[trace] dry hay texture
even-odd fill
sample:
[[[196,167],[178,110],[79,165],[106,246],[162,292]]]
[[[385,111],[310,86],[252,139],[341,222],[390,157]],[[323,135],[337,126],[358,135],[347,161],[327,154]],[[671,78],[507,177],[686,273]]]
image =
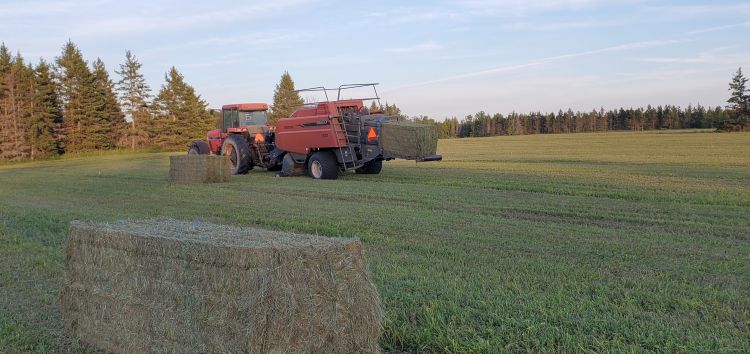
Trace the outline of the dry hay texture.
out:
[[[170,156],[170,164],[169,179],[170,183],[178,183],[182,184],[189,183],[204,183],[227,182],[231,179],[231,162],[228,156],[204,155],[182,155],[178,156]]]
[[[66,333],[102,350],[119,353],[170,352],[326,353],[379,352],[378,340],[382,327],[382,311],[379,296],[366,270],[361,241],[354,239],[343,239],[256,229],[166,220],[123,221],[112,224],[72,222],[65,252],[65,276],[60,302]]]
[[[415,159],[435,154],[437,149],[437,128],[433,125],[420,124],[406,121],[390,121],[383,123],[381,129],[380,140],[383,150],[390,153],[399,158],[411,159]]]

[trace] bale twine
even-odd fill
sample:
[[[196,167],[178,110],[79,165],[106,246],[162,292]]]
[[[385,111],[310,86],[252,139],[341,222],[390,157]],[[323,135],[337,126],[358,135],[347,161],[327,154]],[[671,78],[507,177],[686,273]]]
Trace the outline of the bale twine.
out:
[[[407,121],[387,121],[382,124],[380,138],[383,150],[397,157],[407,159],[415,159],[435,154],[437,149],[437,128],[433,125],[420,124]]]
[[[191,183],[208,183],[229,182],[231,175],[231,162],[228,156],[214,155],[181,155],[177,156],[170,156],[170,161],[169,182],[182,184]]]
[[[379,352],[378,340],[381,330],[382,313],[379,296],[367,272],[360,241],[209,224],[199,224],[170,220],[152,220],[109,224],[72,222],[65,250],[65,273],[60,302],[66,333],[102,350],[118,353],[175,352],[324,353]]]

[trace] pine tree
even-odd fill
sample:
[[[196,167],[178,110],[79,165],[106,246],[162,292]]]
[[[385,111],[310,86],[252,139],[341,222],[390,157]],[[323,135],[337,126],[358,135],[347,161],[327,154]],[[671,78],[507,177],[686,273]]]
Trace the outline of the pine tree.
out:
[[[289,117],[293,112],[304,104],[303,100],[295,89],[294,83],[289,73],[285,71],[275,89],[271,111],[269,118],[269,124],[275,124],[279,119]]]
[[[125,63],[120,65],[120,70],[115,72],[122,77],[117,84],[121,104],[126,117],[130,122],[130,129],[128,133],[128,138],[132,149],[148,145],[148,126],[151,119],[149,107],[150,105],[149,100],[151,96],[151,90],[140,70],[142,65],[129,50],[126,53],[126,59]]]
[[[165,76],[165,82],[154,102],[156,113],[152,127],[152,133],[155,145],[167,149],[186,148],[191,141],[203,138],[208,130],[214,126],[213,118],[207,109],[207,104],[200,96],[196,94],[194,88],[186,83],[183,76],[173,66]]]
[[[57,93],[56,86],[51,74],[49,65],[44,60],[40,60],[39,64],[35,67],[35,90],[33,108],[32,114],[29,126],[29,141],[31,144],[31,159],[43,158],[58,154],[60,146],[56,136],[56,132],[58,128],[62,123],[62,110]]]

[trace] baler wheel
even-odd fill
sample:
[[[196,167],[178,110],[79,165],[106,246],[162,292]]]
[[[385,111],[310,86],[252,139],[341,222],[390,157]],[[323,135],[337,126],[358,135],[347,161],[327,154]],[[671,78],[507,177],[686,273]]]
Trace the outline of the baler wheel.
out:
[[[372,160],[368,162],[367,162],[361,167],[356,169],[355,172],[358,174],[378,174],[382,171],[383,160]]]
[[[320,151],[313,154],[310,158],[308,164],[308,172],[311,177],[315,179],[330,179],[332,180],[338,178],[339,174],[339,167],[335,155],[329,151]]]

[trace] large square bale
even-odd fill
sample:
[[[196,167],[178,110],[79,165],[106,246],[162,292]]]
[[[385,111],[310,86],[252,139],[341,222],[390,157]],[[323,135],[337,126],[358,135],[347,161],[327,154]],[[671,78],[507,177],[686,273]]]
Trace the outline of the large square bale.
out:
[[[65,249],[65,270],[60,302],[66,333],[98,349],[118,353],[175,352],[316,353],[379,352],[378,340],[381,330],[382,311],[378,294],[367,272],[361,242],[355,239],[332,238],[267,230],[167,220],[126,221],[109,224],[73,222]]]
[[[228,182],[231,177],[231,162],[228,156],[214,155],[180,155],[176,156],[170,156],[170,164],[169,179],[170,183],[177,183],[181,184],[194,183],[207,183]]]
[[[416,159],[436,154],[437,146],[437,128],[433,125],[422,124],[405,121],[394,121],[384,122],[381,127],[380,141],[384,151],[390,153],[399,158],[412,159]]]

